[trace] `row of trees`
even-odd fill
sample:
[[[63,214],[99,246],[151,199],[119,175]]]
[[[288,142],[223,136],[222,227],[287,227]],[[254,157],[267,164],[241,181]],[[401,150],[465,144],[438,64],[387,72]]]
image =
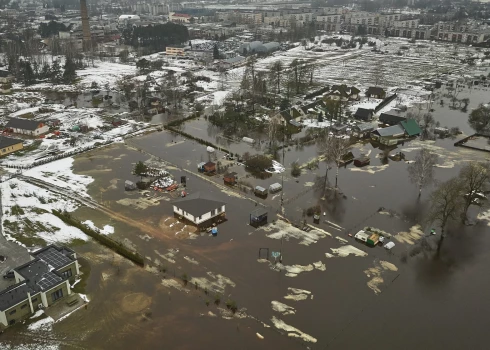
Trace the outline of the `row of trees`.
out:
[[[147,48],[150,51],[155,52],[165,50],[166,47],[170,45],[175,45],[189,40],[189,35],[187,27],[182,25],[169,22],[163,24],[151,25],[144,27],[137,27],[129,26],[123,30],[122,37],[126,45],[131,45],[136,48],[141,47]]]
[[[39,81],[48,81],[55,84],[62,83],[68,84],[73,82],[77,78],[76,69],[83,68],[80,62],[76,62],[71,57],[66,57],[64,66],[62,68],[58,60],[54,60],[50,65],[47,61],[40,67],[36,60],[32,63],[27,60],[16,60],[10,59],[8,63],[8,70],[15,76],[17,80],[22,82],[27,86],[31,85]]]

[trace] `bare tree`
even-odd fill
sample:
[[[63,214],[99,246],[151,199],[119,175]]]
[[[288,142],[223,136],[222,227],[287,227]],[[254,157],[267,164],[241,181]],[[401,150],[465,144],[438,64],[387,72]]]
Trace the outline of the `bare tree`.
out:
[[[319,146],[321,151],[324,155],[327,163],[327,170],[329,162],[335,163],[337,168],[336,172],[335,185],[336,191],[338,187],[338,181],[339,169],[344,157],[350,148],[350,141],[334,136],[330,136],[328,133],[325,138],[319,141]]]
[[[427,113],[425,114],[424,114],[421,121],[421,125],[422,133],[421,135],[423,140],[431,138],[433,134],[435,124],[435,120],[431,113]]]
[[[482,192],[486,189],[490,180],[490,167],[488,164],[479,162],[471,162],[463,167],[460,172],[459,177],[463,185],[464,201],[464,206],[462,210],[462,219],[465,223],[467,219],[467,212],[470,206],[476,203],[478,199],[482,196]]]
[[[279,60],[277,60],[270,65],[269,70],[269,76],[271,84],[275,85],[276,87],[276,93],[280,95],[280,88],[282,80],[282,76],[283,66],[282,62]]]
[[[452,220],[456,219],[460,211],[464,204],[462,193],[463,184],[459,178],[454,178],[441,184],[440,184],[436,190],[431,194],[430,203],[430,207],[427,219],[428,223],[438,222],[441,230],[441,236],[438,244],[437,251],[439,255],[445,235],[445,229],[447,224],[450,219]]]
[[[421,195],[422,189],[432,183],[434,179],[434,166],[437,162],[438,156],[427,149],[423,148],[415,155],[415,163],[409,164],[408,169],[410,179],[413,184],[417,185],[419,192],[419,196]]]
[[[372,75],[375,85],[376,86],[381,85],[383,81],[383,78],[385,74],[384,68],[382,63],[381,62],[377,62],[377,65],[374,67]]]

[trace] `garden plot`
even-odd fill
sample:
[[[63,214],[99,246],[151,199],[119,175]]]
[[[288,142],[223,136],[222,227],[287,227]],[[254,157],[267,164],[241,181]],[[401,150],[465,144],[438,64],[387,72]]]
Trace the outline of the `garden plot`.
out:
[[[64,196],[55,195],[51,192],[17,179],[11,179],[0,184],[3,209],[2,223],[4,235],[11,240],[15,240],[24,245],[31,246],[42,246],[48,243],[69,242],[75,239],[87,240],[87,236],[76,228],[67,225],[51,213],[53,209],[61,211],[65,210],[71,212],[78,207],[77,203]]]

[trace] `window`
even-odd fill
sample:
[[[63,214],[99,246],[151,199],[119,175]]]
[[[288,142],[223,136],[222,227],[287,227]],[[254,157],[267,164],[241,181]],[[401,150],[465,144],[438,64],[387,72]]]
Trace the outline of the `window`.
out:
[[[53,302],[63,297],[63,293],[62,289],[60,289],[52,293],[52,300]]]
[[[70,277],[72,276],[72,272],[71,269],[69,269],[63,272],[62,273],[63,276],[66,277]]]
[[[25,304],[21,306],[21,309],[23,309],[27,307],[27,304]]]
[[[13,310],[9,312],[9,315],[12,315],[16,313],[16,310]]]
[[[38,299],[36,298],[38,297],[32,299],[32,303],[38,302],[37,301]]]

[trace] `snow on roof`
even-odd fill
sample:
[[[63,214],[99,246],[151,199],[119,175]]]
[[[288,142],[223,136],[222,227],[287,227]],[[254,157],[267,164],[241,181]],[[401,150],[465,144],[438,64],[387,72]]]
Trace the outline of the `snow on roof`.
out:
[[[137,15],[121,15],[119,18],[119,20],[125,20],[129,19],[134,20],[140,20],[140,17]]]

